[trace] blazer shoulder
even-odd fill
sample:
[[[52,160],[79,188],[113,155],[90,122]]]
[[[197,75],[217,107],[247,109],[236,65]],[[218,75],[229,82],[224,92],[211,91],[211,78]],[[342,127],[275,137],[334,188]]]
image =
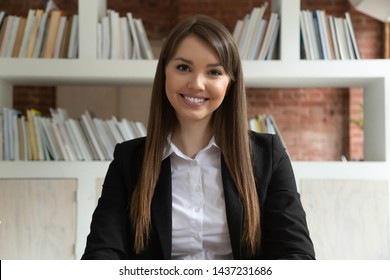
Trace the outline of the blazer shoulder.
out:
[[[272,153],[280,153],[284,154],[285,152],[285,148],[284,148],[280,139],[278,135],[274,134],[264,133],[260,133],[252,131],[250,131],[250,139],[252,147],[255,153],[263,152],[268,151]]]
[[[119,153],[129,155],[127,154],[132,154],[140,152],[144,152],[146,140],[146,137],[139,137],[141,138],[137,138],[130,140],[125,141],[121,143],[117,144],[115,149],[114,156]]]

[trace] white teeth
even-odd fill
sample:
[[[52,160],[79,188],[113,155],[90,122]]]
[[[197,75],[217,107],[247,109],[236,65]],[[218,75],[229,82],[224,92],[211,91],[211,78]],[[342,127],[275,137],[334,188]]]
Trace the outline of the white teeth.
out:
[[[203,98],[199,98],[184,96],[185,99],[193,103],[200,103],[205,101],[205,99]]]

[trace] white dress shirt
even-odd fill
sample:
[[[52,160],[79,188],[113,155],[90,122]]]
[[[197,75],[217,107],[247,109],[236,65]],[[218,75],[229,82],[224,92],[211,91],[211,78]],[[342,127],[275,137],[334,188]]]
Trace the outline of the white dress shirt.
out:
[[[170,156],[172,179],[172,259],[232,259],[232,253],[226,215],[225,201],[224,196],[221,172],[221,153],[213,137],[207,146],[198,153],[194,159],[191,158],[182,153],[171,141],[169,136],[164,152],[163,159]]]

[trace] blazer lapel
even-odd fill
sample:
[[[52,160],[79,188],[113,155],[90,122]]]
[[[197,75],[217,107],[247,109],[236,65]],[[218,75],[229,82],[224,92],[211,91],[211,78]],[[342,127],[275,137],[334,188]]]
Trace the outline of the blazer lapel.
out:
[[[227,219],[230,237],[233,255],[234,259],[241,259],[243,253],[241,250],[242,228],[243,220],[243,208],[236,185],[231,177],[226,164],[222,156],[221,163],[222,179],[224,191],[226,210]]]
[[[171,259],[172,233],[172,192],[171,173],[171,169],[169,157],[162,161],[161,167],[160,176],[156,186],[151,206],[152,224],[161,244],[162,252],[163,250],[164,259]]]

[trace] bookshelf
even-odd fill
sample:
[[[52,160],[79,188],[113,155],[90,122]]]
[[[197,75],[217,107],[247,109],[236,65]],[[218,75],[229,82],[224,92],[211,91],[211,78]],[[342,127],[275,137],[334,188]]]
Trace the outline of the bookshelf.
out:
[[[248,87],[341,87],[360,86],[364,88],[365,146],[365,162],[292,162],[299,188],[301,181],[308,179],[351,180],[383,180],[390,186],[390,71],[390,61],[381,59],[367,60],[327,60],[309,61],[300,59],[299,15],[300,7],[300,0],[272,0],[271,4],[272,10],[279,13],[281,19],[280,34],[279,60],[267,61],[243,61],[245,81]],[[157,60],[96,60],[96,25],[99,19],[105,12],[107,5],[106,0],[91,1],[85,0],[78,0],[79,28],[79,59],[24,59],[0,58],[0,107],[12,106],[12,85],[151,85],[157,64]],[[97,189],[96,184],[105,174],[110,162],[0,162],[0,181],[14,179],[41,179],[72,178],[77,180],[77,202],[75,248],[75,259],[80,258],[84,248],[86,237],[88,233],[91,214],[96,204]]]

